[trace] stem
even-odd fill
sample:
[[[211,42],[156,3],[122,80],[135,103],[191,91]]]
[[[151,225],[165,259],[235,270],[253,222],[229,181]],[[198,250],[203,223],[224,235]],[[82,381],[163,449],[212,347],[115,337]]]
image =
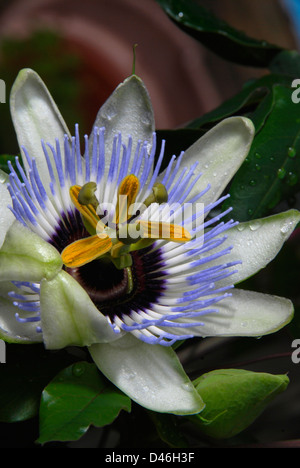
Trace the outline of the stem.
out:
[[[132,71],[132,75],[135,75],[135,69],[136,57],[136,53],[135,51],[138,44],[134,44],[133,47],[133,58]]]

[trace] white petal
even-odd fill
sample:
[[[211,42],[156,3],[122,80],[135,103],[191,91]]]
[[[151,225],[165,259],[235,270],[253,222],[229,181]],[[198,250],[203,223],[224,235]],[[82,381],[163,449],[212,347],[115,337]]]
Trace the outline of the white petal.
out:
[[[138,340],[129,334],[117,341],[109,344],[98,344],[90,347],[91,356],[102,373],[132,399],[140,405],[157,412],[181,414],[192,414],[200,412],[204,406],[203,402],[183,369],[176,354],[172,349],[157,345],[149,345]]]
[[[15,315],[18,310],[4,294],[4,288],[7,293],[15,289],[12,283],[8,284],[8,282],[1,282],[0,285],[1,292],[0,303],[0,339],[3,339],[8,342],[17,343],[24,343],[22,344],[31,343],[42,342],[42,334],[36,332],[37,322],[20,323],[16,318]]]
[[[65,271],[61,271],[57,276],[50,281],[44,279],[41,284],[40,298],[41,306],[41,326],[45,344],[48,349],[59,349],[69,345],[85,346],[100,342],[106,342],[118,339],[121,335],[115,334],[106,319],[95,306],[83,288]]]
[[[261,336],[275,332],[289,323],[293,317],[293,305],[290,300],[281,297],[244,290],[235,289],[232,293],[232,297],[227,297],[217,304],[218,313],[210,313],[200,318],[205,325],[192,328],[185,328],[184,331],[188,333],[192,333],[196,336]]]
[[[52,278],[62,268],[62,261],[59,253],[55,248],[17,221],[15,221],[7,232],[4,242],[0,250],[0,281],[14,280],[15,281],[28,281],[37,282],[44,278]]]
[[[114,136],[121,132],[125,144],[129,135],[132,137],[132,153],[134,154],[136,146],[139,140],[148,142],[150,148],[152,140],[152,135],[155,129],[154,118],[152,106],[146,87],[140,78],[133,74],[117,87],[100,109],[93,125],[100,128],[105,126],[105,134],[106,142],[105,146],[106,158],[106,174],[110,164],[110,156],[112,152],[113,142]],[[93,136],[93,132],[90,137],[90,144],[92,147]]]
[[[4,172],[0,170],[0,198],[1,202],[0,211],[0,249],[2,245],[5,237],[8,230],[12,224],[14,222],[15,218],[12,212],[8,208],[9,205],[12,205],[11,197],[7,189],[6,183],[5,183],[8,177]]]
[[[249,119],[242,117],[230,117],[222,121],[210,130],[190,147],[185,152],[182,162],[183,165],[192,166],[195,162],[199,162],[193,174],[203,173],[198,182],[193,188],[189,195],[190,200],[196,195],[206,188],[209,183],[211,186],[210,190],[202,196],[198,202],[208,204],[217,200],[243,162],[247,155],[251,146],[255,131],[253,124]],[[163,180],[164,171],[158,179]]]
[[[23,69],[20,72],[12,88],[10,99],[10,105],[12,118],[20,148],[23,146],[27,149],[29,156],[36,159],[38,171],[46,188],[50,179],[45,157],[42,149],[41,142],[42,139],[54,145],[56,137],[62,142],[65,134],[69,135],[68,129],[56,105],[44,83],[37,73],[30,69]],[[27,163],[24,157],[24,164],[27,168]],[[49,149],[50,158],[51,153]]]
[[[224,256],[224,261],[241,261],[242,265],[236,265],[230,269],[238,272],[221,281],[217,286],[223,286],[234,283],[238,283],[253,275],[264,267],[275,258],[285,242],[290,236],[300,220],[300,212],[296,210],[290,210],[285,212],[267,217],[242,223],[227,231],[228,238],[221,247],[224,248],[232,244],[233,248],[227,260]],[[211,266],[218,263],[216,260],[209,265]]]

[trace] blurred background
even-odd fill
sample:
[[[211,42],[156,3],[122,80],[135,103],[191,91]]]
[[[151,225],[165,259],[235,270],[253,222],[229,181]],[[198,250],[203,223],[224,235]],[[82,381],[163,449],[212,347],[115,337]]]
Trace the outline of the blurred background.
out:
[[[154,0],[0,0],[0,78],[6,82],[6,103],[0,103],[0,154],[15,154],[19,152],[9,113],[9,92],[20,68],[29,67],[38,72],[47,85],[71,131],[78,121],[82,133],[89,133],[99,108],[117,85],[131,74],[134,44],[138,44],[136,51],[136,72],[146,84],[153,104],[157,129],[171,129],[179,127],[213,109],[241,90],[245,82],[266,74],[264,69],[237,65],[224,60],[207,49],[172,23]],[[274,336],[266,337],[259,342],[243,340],[233,345],[219,341],[200,342],[199,349],[192,344],[181,357],[191,376],[218,367],[244,362],[244,368],[274,373],[288,373],[294,383],[249,430],[250,439],[253,433],[261,440],[299,439],[300,423],[299,370],[290,360],[291,336],[284,330]],[[200,4],[213,10],[218,17],[254,38],[264,40],[287,49],[299,49],[299,0],[266,0],[262,1],[242,0],[201,0]],[[271,275],[258,275],[254,288],[282,292],[280,283],[282,255],[272,267]],[[294,238],[284,251],[284,266],[288,260],[291,267],[290,298],[298,289],[299,263],[295,258],[295,243],[299,244],[299,240]],[[19,426],[23,436],[14,442],[16,426],[5,425],[4,446],[26,446],[26,432],[29,422]],[[139,446],[139,425],[128,427],[129,421],[126,415],[120,418],[120,426],[129,437],[123,443],[125,447]],[[92,446],[93,429],[83,440],[69,447]],[[278,278],[278,284],[268,284],[269,278]],[[255,368],[246,364],[256,361]],[[99,430],[96,434],[95,447],[98,442]],[[271,359],[260,360],[263,355]],[[108,440],[106,447],[114,443]],[[137,445],[129,445],[134,440]]]
[[[138,44],[136,51],[136,72],[144,81],[149,91],[154,107],[157,128],[175,128],[211,110],[241,89],[245,81],[264,74],[264,70],[232,64],[215,55],[182,31],[169,20],[155,0],[47,0],[0,0],[0,78],[6,82],[6,100],[8,104],[11,86],[19,70],[24,67],[31,67],[39,73],[49,88],[71,130],[78,121],[83,132],[89,132],[98,109],[115,87],[131,73],[134,44]],[[219,17],[250,36],[290,49],[297,49],[297,27],[289,18],[297,18],[291,1],[266,0],[262,2],[226,0],[203,0],[201,4],[212,9]],[[0,106],[0,153],[14,154],[18,151],[11,127],[8,106],[4,104]]]

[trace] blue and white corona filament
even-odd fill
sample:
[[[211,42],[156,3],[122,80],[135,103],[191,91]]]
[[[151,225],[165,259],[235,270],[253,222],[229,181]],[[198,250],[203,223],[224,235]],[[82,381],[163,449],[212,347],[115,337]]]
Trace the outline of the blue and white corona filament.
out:
[[[172,345],[174,341],[193,337],[184,329],[202,326],[206,315],[217,311],[217,304],[230,294],[231,285],[218,287],[220,280],[236,272],[230,268],[238,262],[226,261],[232,247],[220,248],[226,238],[226,231],[237,223],[231,221],[225,223],[219,221],[229,210],[202,223],[203,215],[221,203],[224,198],[205,207],[201,203],[201,192],[188,202],[201,210],[190,214],[189,219],[184,219],[184,207],[192,188],[202,174],[194,175],[194,167],[182,167],[181,158],[171,160],[160,185],[167,195],[160,203],[153,192],[164,154],[164,141],[161,146],[157,163],[153,165],[156,149],[156,137],[154,133],[151,153],[147,152],[148,142],[140,142],[134,155],[131,136],[125,144],[120,133],[115,137],[108,171],[105,175],[105,129],[94,128],[93,152],[90,156],[86,136],[83,157],[80,150],[78,126],[74,137],[70,142],[66,135],[63,150],[57,139],[55,147],[42,141],[42,146],[49,170],[50,187],[43,187],[35,162],[23,147],[28,166],[28,176],[16,160],[17,172],[12,165],[8,187],[13,203],[11,209],[17,220],[35,232],[63,254],[69,249],[73,255],[76,244],[80,262],[64,260],[66,270],[87,292],[101,313],[106,316],[116,334],[125,331],[150,344]],[[119,208],[118,197],[122,183],[125,188],[124,195],[138,206],[144,206],[144,212],[126,216],[123,224],[129,226],[128,218],[137,225],[142,222],[147,228],[147,237],[122,243],[122,238],[117,235],[110,239],[111,226]],[[14,303],[20,310],[16,315],[16,319],[25,323],[39,320],[38,284],[17,284],[22,293],[11,292]],[[75,187],[85,188],[91,182],[95,184],[93,193],[99,204],[108,208],[105,218],[108,222],[104,225],[95,210],[95,235],[87,230],[84,222],[89,214],[93,216],[91,204],[74,203],[70,194]],[[153,235],[153,226],[172,230],[167,239],[162,234]],[[119,267],[116,261],[126,256],[130,263]],[[122,252],[111,258],[108,252],[112,250]],[[96,227],[100,223],[104,226],[100,234],[96,232]],[[219,259],[219,264],[210,266],[211,261]],[[179,233],[177,239],[174,233],[174,225]],[[90,246],[93,239],[95,243],[91,254]],[[120,231],[120,219],[115,228]],[[172,223],[181,220],[181,226]],[[183,228],[183,222],[190,230]],[[106,228],[110,233],[104,235]],[[42,331],[39,324],[37,331]]]

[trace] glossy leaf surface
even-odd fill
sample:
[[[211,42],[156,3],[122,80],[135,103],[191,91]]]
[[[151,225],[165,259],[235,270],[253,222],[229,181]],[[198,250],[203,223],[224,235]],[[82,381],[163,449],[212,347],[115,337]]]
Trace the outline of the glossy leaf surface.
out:
[[[223,58],[241,64],[251,66],[266,66],[277,54],[281,50],[278,46],[270,44],[266,42],[249,37],[244,33],[232,27],[228,24],[215,16],[211,11],[207,10],[194,0],[157,0],[160,5],[169,17],[175,22],[177,26]]]
[[[92,425],[99,427],[109,424],[116,418],[122,409],[130,412],[130,399],[114,387],[100,375],[95,365],[84,362],[79,362],[70,366],[59,373],[43,391],[40,410],[40,435],[38,442],[43,443],[56,440],[62,441],[79,439],[87,430],[91,424]]]

